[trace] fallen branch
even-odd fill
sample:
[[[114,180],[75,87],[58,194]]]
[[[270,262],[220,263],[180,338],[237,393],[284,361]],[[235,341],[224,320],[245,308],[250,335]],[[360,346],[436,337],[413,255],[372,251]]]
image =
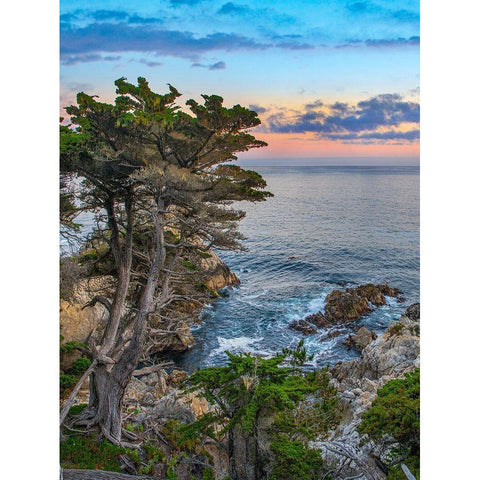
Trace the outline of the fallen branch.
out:
[[[140,475],[132,475],[115,472],[104,471],[100,470],[83,470],[69,469],[65,469],[61,471],[63,475],[63,480],[154,480],[154,478],[149,476]]]
[[[60,426],[62,425],[69,411],[72,406],[79,391],[86,379],[90,375],[97,365],[98,361],[94,359],[88,368],[84,373],[73,389],[68,398],[64,403],[61,410],[60,415]]]
[[[133,372],[133,376],[139,377],[138,376],[146,375],[162,370],[166,367],[176,365],[172,362],[168,362],[164,363],[158,364],[155,365],[138,369]]]

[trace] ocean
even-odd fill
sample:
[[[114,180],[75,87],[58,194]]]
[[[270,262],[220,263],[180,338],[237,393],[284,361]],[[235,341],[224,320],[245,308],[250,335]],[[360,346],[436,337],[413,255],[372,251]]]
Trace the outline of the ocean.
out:
[[[384,167],[343,167],[312,166],[308,167],[251,167],[264,177],[274,197],[257,204],[241,203],[236,206],[248,212],[239,229],[248,237],[244,243],[248,252],[218,252],[221,257],[240,278],[241,286],[225,289],[224,296],[203,310],[201,324],[192,329],[196,344],[179,358],[182,367],[190,371],[209,365],[221,365],[227,361],[225,350],[234,353],[246,352],[268,356],[287,347],[293,347],[304,337],[307,351],[313,355],[312,369],[355,357],[359,352],[346,349],[343,343],[351,330],[346,329],[340,336],[329,338],[326,329],[308,337],[287,327],[290,322],[323,309],[326,295],[331,291],[367,283],[386,283],[403,291],[404,304],[388,297],[386,304],[355,323],[380,332],[401,315],[407,306],[419,300],[419,168],[394,166]]]

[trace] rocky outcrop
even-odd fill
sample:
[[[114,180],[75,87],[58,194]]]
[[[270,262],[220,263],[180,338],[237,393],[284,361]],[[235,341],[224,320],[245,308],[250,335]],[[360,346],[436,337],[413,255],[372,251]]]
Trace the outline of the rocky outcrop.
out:
[[[299,331],[305,335],[308,335],[317,333],[318,331],[316,327],[310,323],[305,319],[300,319],[302,320],[296,320],[292,321],[289,325],[289,328]]]
[[[331,370],[332,382],[337,388],[344,407],[343,420],[327,442],[317,442],[318,447],[322,449],[327,464],[334,465],[345,459],[346,453],[356,460],[350,463],[350,467],[342,470],[342,475],[336,478],[343,478],[364,473],[365,478],[379,479],[385,476],[375,466],[376,445],[370,442],[363,444],[360,436],[356,429],[361,421],[361,416],[370,406],[376,395],[377,390],[382,387],[390,380],[403,377],[406,373],[420,366],[420,341],[419,304],[408,307],[404,315],[397,321],[392,322],[388,329],[361,349],[361,356],[351,361],[338,363]],[[365,340],[369,335],[363,331]]]
[[[220,258],[211,250],[208,257],[200,259],[199,265],[205,276],[204,284],[209,288],[215,291],[217,291],[227,286],[236,286],[240,284],[240,280]]]
[[[386,304],[386,296],[397,297],[401,294],[400,290],[384,285],[365,284],[354,288],[349,288],[344,291],[338,290],[334,290],[327,295],[325,302],[325,307],[324,314],[320,311],[314,314],[308,316],[301,320],[295,320],[289,324],[289,328],[297,330],[305,334],[312,334],[317,333],[317,328],[329,328],[351,323],[359,319],[370,312],[376,307]],[[355,346],[353,338],[350,346]],[[362,339],[360,348],[364,345]]]
[[[359,319],[362,316],[374,310],[371,308],[367,299],[359,295],[353,290],[350,289],[346,291],[335,290],[326,296],[325,315],[328,322],[334,325],[352,322]]]
[[[377,338],[377,334],[374,332],[368,329],[364,326],[362,326],[355,335],[351,335],[346,339],[345,344],[348,348],[352,348],[356,349],[360,351],[362,350],[374,340]]]
[[[106,319],[106,309],[99,303],[92,307],[84,308],[85,304],[89,302],[93,296],[99,293],[106,296],[113,283],[112,277],[104,276],[78,282],[74,289],[74,295],[68,300],[60,300],[60,332],[62,336],[62,343],[73,341],[78,342],[86,342],[95,329],[99,334],[103,328],[99,328]],[[214,292],[227,286],[234,286],[240,283],[239,279],[219,257],[213,252],[209,252],[200,260],[199,265],[202,272],[203,283]],[[194,342],[188,323],[180,321],[175,327],[171,335],[166,336],[164,340],[150,349],[150,353],[156,353],[167,349],[174,352],[179,352],[188,349]],[[184,316],[189,314],[193,317],[200,306],[185,301],[185,305],[179,305],[180,316]],[[67,367],[78,357],[77,353],[62,356],[62,363]]]
[[[415,321],[420,319],[420,305],[421,304],[417,303],[410,306],[406,309],[405,315],[412,320]]]
[[[317,328],[326,328],[331,326],[324,316],[320,311],[316,313],[308,316],[304,319],[292,321],[289,325],[289,328],[294,329],[303,333],[307,335],[313,334],[318,332]]]
[[[401,294],[400,290],[384,285],[365,284],[354,288],[349,288],[344,291],[334,290],[326,297],[325,314],[325,318],[332,324],[339,324],[351,322],[357,320],[364,315],[372,311],[374,306],[378,307],[386,304],[386,300],[385,296],[397,297]]]

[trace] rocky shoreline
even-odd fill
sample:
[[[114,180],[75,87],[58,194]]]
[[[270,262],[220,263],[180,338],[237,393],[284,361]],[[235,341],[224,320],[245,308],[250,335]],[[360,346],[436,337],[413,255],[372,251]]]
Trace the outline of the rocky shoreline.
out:
[[[343,415],[340,424],[327,441],[317,443],[316,446],[321,449],[326,463],[331,469],[336,470],[341,468],[342,472],[336,478],[341,479],[363,474],[365,478],[374,480],[386,478],[379,464],[383,453],[376,444],[369,442],[364,443],[365,439],[357,431],[363,413],[367,411],[376,397],[377,391],[390,380],[403,378],[405,374],[420,366],[420,304],[414,304],[409,306],[399,320],[392,322],[386,331],[362,347],[360,357],[348,362],[339,362],[331,370],[331,379],[338,391],[343,405]]]
[[[349,325],[358,320],[365,315],[371,312],[378,306],[386,305],[387,302],[386,297],[391,297],[396,298],[399,302],[403,301],[400,290],[384,285],[365,284],[354,288],[348,288],[344,291],[340,290],[334,290],[328,294],[325,300],[325,309],[300,320],[295,320],[290,323],[289,327],[308,335],[317,333],[319,328],[328,328]]]
[[[342,408],[342,417],[340,423],[327,440],[311,443],[316,448],[321,449],[325,464],[332,471],[337,472],[333,478],[342,479],[361,475],[365,478],[375,480],[385,478],[385,474],[379,466],[382,453],[374,443],[368,442],[357,431],[363,413],[368,410],[376,396],[378,390],[390,380],[400,378],[420,365],[420,307],[418,303],[408,307],[399,320],[392,322],[388,328],[378,336],[363,326],[349,336],[346,345],[360,351],[360,356],[351,361],[338,363],[330,369],[331,381],[338,391]],[[125,395],[125,412],[130,421],[139,425],[161,425],[168,421],[193,422],[211,409],[206,400],[193,394],[184,394],[180,387],[188,375],[171,363],[145,366],[136,370]],[[296,325],[289,325],[308,335],[312,329],[328,328],[332,336],[341,329],[354,327],[354,322],[378,306],[387,304],[385,296],[399,298],[400,292],[385,285],[368,284],[342,291],[334,290],[327,297],[324,311],[307,317]],[[62,301],[60,319],[63,342],[71,341],[86,342],[102,322],[104,310],[100,307],[82,308],[95,285],[90,285],[90,290],[79,288],[74,301]],[[215,292],[226,286],[238,285],[239,280],[216,255],[212,255],[202,265],[205,284]],[[188,322],[180,322],[162,351],[182,351],[194,343]],[[225,459],[217,449],[212,447],[211,454],[217,472],[225,471]],[[88,383],[86,383],[77,397],[77,404],[88,403]],[[62,356],[62,368],[71,363],[75,353]]]

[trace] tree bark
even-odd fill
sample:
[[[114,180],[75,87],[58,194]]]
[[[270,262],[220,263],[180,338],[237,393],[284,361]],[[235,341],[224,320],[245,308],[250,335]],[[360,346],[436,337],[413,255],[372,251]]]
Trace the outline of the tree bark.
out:
[[[157,210],[155,218],[155,231],[156,241],[155,256],[149,271],[147,282],[140,298],[131,336],[126,345],[115,345],[114,341],[118,331],[119,320],[115,317],[116,328],[108,327],[99,351],[112,355],[113,364],[100,364],[91,375],[89,409],[96,412],[95,416],[91,423],[99,426],[103,435],[109,440],[114,443],[120,444],[122,431],[122,406],[127,386],[133,375],[142,352],[146,321],[149,314],[155,310],[154,298],[161,270],[165,266],[166,252],[163,227],[164,223],[164,206],[161,198],[157,198]],[[126,299],[123,293],[115,296],[110,316],[115,315],[118,299]],[[119,279],[119,286],[117,292],[125,289],[124,281],[126,277],[131,277],[128,271],[126,275]],[[165,278],[162,288],[164,292],[169,278]]]

